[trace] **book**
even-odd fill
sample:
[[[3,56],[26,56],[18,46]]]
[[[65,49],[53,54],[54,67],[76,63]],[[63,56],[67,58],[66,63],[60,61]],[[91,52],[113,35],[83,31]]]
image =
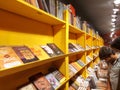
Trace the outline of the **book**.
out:
[[[24,64],[23,63],[22,61],[17,55],[12,48],[13,47],[7,46],[0,46],[0,69],[6,68],[10,68],[16,66]]]
[[[51,57],[56,56],[56,53],[47,45],[41,45],[41,48]]]
[[[69,70],[73,72],[74,74],[77,73],[76,67],[75,69],[70,63],[69,65]]]
[[[47,70],[52,73],[57,80],[61,83],[64,81],[65,81],[65,76],[55,67],[51,67]]]
[[[32,83],[28,83],[18,88],[17,90],[37,90],[37,89]]]
[[[53,43],[47,43],[48,46],[58,55],[64,54],[63,51],[62,51]]]
[[[52,73],[49,73],[45,75],[46,78],[53,87],[54,89],[58,88],[59,85],[60,87],[60,84],[58,80],[56,79]]]
[[[79,50],[71,43],[69,43],[69,52],[75,52]]]
[[[70,85],[69,88],[69,90],[77,90],[75,88]]]
[[[78,64],[76,63],[78,62],[72,62],[71,64],[78,72],[82,67]]]
[[[29,47],[33,53],[37,56],[39,60],[43,60],[49,58],[50,57],[41,47],[37,46],[29,46]]]
[[[14,46],[12,47],[13,49],[19,57],[24,63],[26,63],[38,60],[38,59],[36,55],[34,55],[34,53],[30,50],[31,49],[26,46]]]
[[[55,17],[55,0],[45,0],[49,10],[50,14],[54,15]]]
[[[49,82],[46,78],[44,74],[41,72],[39,73],[38,73],[34,75],[29,78],[30,82],[32,82],[35,86],[37,89],[38,90],[54,90],[54,89],[51,84],[50,82],[49,84]]]
[[[80,66],[84,67],[82,66],[85,66],[85,63],[81,60],[79,60],[81,59],[77,60],[77,62]]]

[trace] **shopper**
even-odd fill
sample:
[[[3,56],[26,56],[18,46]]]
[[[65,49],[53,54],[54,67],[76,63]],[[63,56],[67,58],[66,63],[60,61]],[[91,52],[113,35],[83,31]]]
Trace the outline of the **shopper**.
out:
[[[118,37],[112,41],[110,46],[115,50],[118,52],[120,52],[120,37]]]
[[[101,47],[99,52],[99,56],[101,60],[105,60],[108,64],[109,68],[109,76],[111,88],[113,90],[120,90],[120,59],[117,54],[112,48],[106,46],[102,46],[104,47]]]

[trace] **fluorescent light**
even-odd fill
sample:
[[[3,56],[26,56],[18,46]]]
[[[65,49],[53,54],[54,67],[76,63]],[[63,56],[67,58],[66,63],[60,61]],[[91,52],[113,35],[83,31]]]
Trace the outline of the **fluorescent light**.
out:
[[[114,8],[113,10],[114,12],[118,12],[120,10],[118,8]]]
[[[113,18],[112,20],[111,18],[112,22],[115,22],[117,20]]]
[[[117,5],[120,4],[120,0],[115,0],[114,3],[115,4]]]
[[[112,28],[111,31],[114,31],[115,29],[116,28]]]
[[[112,18],[116,18],[118,16],[116,15],[111,15]]]

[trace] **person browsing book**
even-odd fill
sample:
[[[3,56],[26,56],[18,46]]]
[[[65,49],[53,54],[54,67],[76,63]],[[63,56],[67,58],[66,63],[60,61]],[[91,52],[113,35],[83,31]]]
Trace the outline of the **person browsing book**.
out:
[[[118,37],[112,41],[110,45],[112,49],[113,48],[116,52],[118,52],[120,58],[120,36]]]
[[[109,78],[111,86],[111,90],[120,90],[120,58],[118,56],[117,52],[113,49],[109,47],[105,46],[103,46],[102,48],[101,46],[99,53],[99,57],[101,60],[105,60],[107,62],[108,66],[109,74]]]

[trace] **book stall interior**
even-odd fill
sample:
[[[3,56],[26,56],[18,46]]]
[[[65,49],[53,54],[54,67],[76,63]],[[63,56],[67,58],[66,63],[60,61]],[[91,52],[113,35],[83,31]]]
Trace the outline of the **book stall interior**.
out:
[[[107,90],[108,66],[105,61],[100,61],[99,55],[99,51],[102,46],[104,46],[104,40],[94,28],[86,21],[81,19],[81,16],[76,14],[74,6],[70,3],[65,3],[65,0],[10,0],[4,1],[6,0],[1,0],[0,3],[0,90]]]

